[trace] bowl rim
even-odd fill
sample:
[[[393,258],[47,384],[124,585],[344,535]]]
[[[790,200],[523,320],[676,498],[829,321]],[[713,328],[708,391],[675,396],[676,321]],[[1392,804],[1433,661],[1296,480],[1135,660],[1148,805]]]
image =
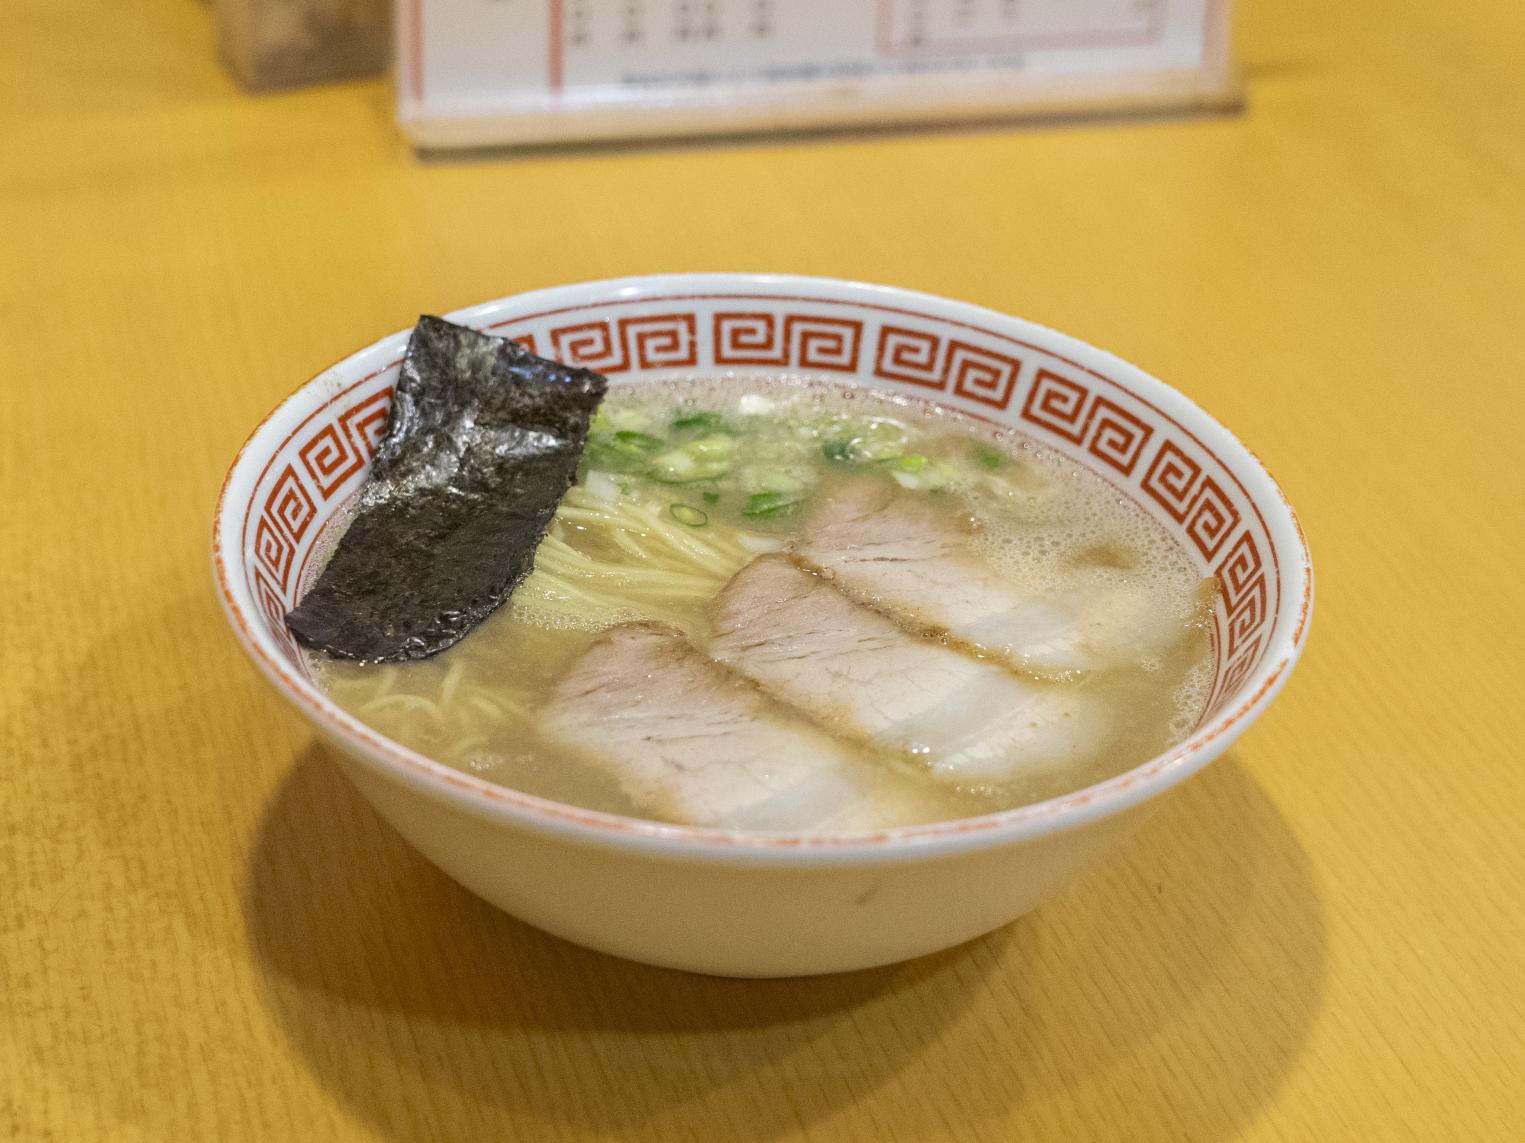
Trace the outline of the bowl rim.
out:
[[[370,770],[472,816],[585,844],[634,850],[656,857],[768,865],[881,864],[1003,846],[1080,827],[1138,806],[1191,776],[1217,757],[1258,717],[1285,684],[1306,643],[1313,602],[1313,572],[1306,536],[1285,494],[1261,461],[1229,430],[1182,392],[1119,357],[1049,327],[978,305],[910,289],[827,277],[736,272],[644,275],[551,286],[456,309],[445,315],[450,320],[484,326],[503,309],[551,310],[605,300],[678,299],[729,293],[760,295],[785,291],[796,297],[905,308],[945,320],[990,323],[1042,340],[1042,352],[1070,356],[1084,371],[1136,386],[1166,417],[1190,420],[1190,433],[1214,437],[1214,449],[1261,514],[1271,548],[1296,551],[1297,560],[1279,562],[1283,593],[1277,609],[1296,608],[1296,617],[1269,643],[1262,662],[1231,692],[1240,698],[1179,744],[1111,778],[1062,795],[991,814],[857,834],[770,834],[673,825],[572,806],[468,775],[386,738],[344,711],[291,668],[235,585],[244,574],[230,566],[229,553],[241,553],[242,545],[232,528],[241,496],[230,495],[243,482],[253,491],[252,467],[283,447],[277,441],[255,454],[269,426],[302,409],[340,370],[366,380],[398,358],[410,330],[396,331],[348,355],[297,387],[263,417],[238,450],[222,482],[215,511],[211,555],[215,589],[240,644],[268,680],[324,734]]]

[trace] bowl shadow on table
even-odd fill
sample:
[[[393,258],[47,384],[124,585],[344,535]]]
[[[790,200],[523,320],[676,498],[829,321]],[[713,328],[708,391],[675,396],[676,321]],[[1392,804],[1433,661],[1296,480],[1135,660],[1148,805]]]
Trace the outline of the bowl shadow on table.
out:
[[[394,1139],[419,1137],[449,1122],[457,1132],[602,1134],[661,1139],[712,1134],[724,1123],[751,1140],[806,1135],[828,1123],[893,1138],[940,1137],[1015,1122],[1078,1129],[1126,1112],[1140,1137],[1230,1138],[1273,1095],[1301,1047],[1323,987],[1325,927],[1306,856],[1267,796],[1240,766],[1225,759],[1179,792],[1120,856],[1062,897],[996,934],[908,964],[831,977],[737,982],[652,968],[584,950],[537,931],[476,899],[415,854],[361,800],[318,745],[301,755],[268,808],[250,860],[244,896],[247,924],[263,971],[262,994],[314,1076],[374,1129]]]

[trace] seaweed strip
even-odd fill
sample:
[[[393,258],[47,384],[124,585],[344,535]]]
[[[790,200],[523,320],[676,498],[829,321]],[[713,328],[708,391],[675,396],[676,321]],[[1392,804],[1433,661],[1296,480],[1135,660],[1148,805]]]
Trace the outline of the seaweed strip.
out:
[[[402,364],[385,435],[377,450],[354,517],[314,587],[286,619],[299,642],[334,656],[370,663],[427,658],[456,643],[505,601],[532,569],[535,551],[575,475],[592,417],[608,384],[600,374],[536,357],[515,343],[425,315],[415,327]]]

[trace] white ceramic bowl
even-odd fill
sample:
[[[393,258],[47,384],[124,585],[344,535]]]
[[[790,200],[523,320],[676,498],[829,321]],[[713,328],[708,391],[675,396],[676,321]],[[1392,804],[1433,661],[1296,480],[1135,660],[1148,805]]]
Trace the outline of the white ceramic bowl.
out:
[[[989,816],[851,837],[748,836],[630,819],[539,799],[450,769],[383,737],[342,711],[315,687],[282,621],[309,582],[315,537],[361,482],[386,418],[407,330],[388,336],[315,377],[272,412],[246,442],[227,476],[216,512],[213,555],[217,588],[240,642],[278,690],[334,744],[354,785],[415,847],[467,888],[530,923],[583,945],[642,961],[714,974],[770,976],[832,972],[898,961],[963,942],[1015,919],[1116,843],[1147,803],[1215,758],[1260,714],[1283,685],[1304,643],[1312,600],[1311,566],[1295,516],[1270,475],[1233,435],[1179,393],[1131,365],[1062,334],[987,309],[904,290],[833,280],[747,274],[637,277],[558,287],[494,301],[448,315],[456,321],[521,339],[540,354],[591,366],[624,383],[709,371],[787,369],[932,399],[998,423],[1059,450],[1111,481],[1164,526],[1223,591],[1213,617],[1215,681],[1200,721],[1185,743],[1111,780],[1056,799]]]

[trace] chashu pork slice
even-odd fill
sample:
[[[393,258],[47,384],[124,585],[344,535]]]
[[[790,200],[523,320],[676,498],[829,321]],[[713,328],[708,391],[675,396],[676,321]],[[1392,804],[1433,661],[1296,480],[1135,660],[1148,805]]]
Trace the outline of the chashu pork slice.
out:
[[[1028,772],[1068,765],[1095,756],[1105,743],[1110,722],[1099,702],[1075,685],[1025,681],[1004,668],[903,630],[892,620],[847,598],[822,577],[800,569],[781,556],[765,556],[742,568],[717,598],[710,651],[717,658],[757,681],[764,689],[840,732],[919,757],[939,779],[965,785],[1007,781]]]
[[[865,832],[913,820],[912,807],[891,785],[866,781],[851,748],[776,706],[747,681],[709,659],[678,632],[639,623],[612,629],[586,651],[556,688],[540,720],[544,735],[610,773],[637,805],[661,819],[698,826],[774,832]]]
[[[1152,594],[1138,589],[1124,572],[1102,568],[1077,571],[1065,585],[1035,595],[1008,580],[975,550],[969,533],[954,519],[868,481],[849,486],[815,512],[806,523],[796,553],[806,563],[828,574],[841,589],[860,601],[950,635],[1016,667],[1048,675],[1136,664],[1167,649],[1185,634],[1194,615],[1157,608]]]

